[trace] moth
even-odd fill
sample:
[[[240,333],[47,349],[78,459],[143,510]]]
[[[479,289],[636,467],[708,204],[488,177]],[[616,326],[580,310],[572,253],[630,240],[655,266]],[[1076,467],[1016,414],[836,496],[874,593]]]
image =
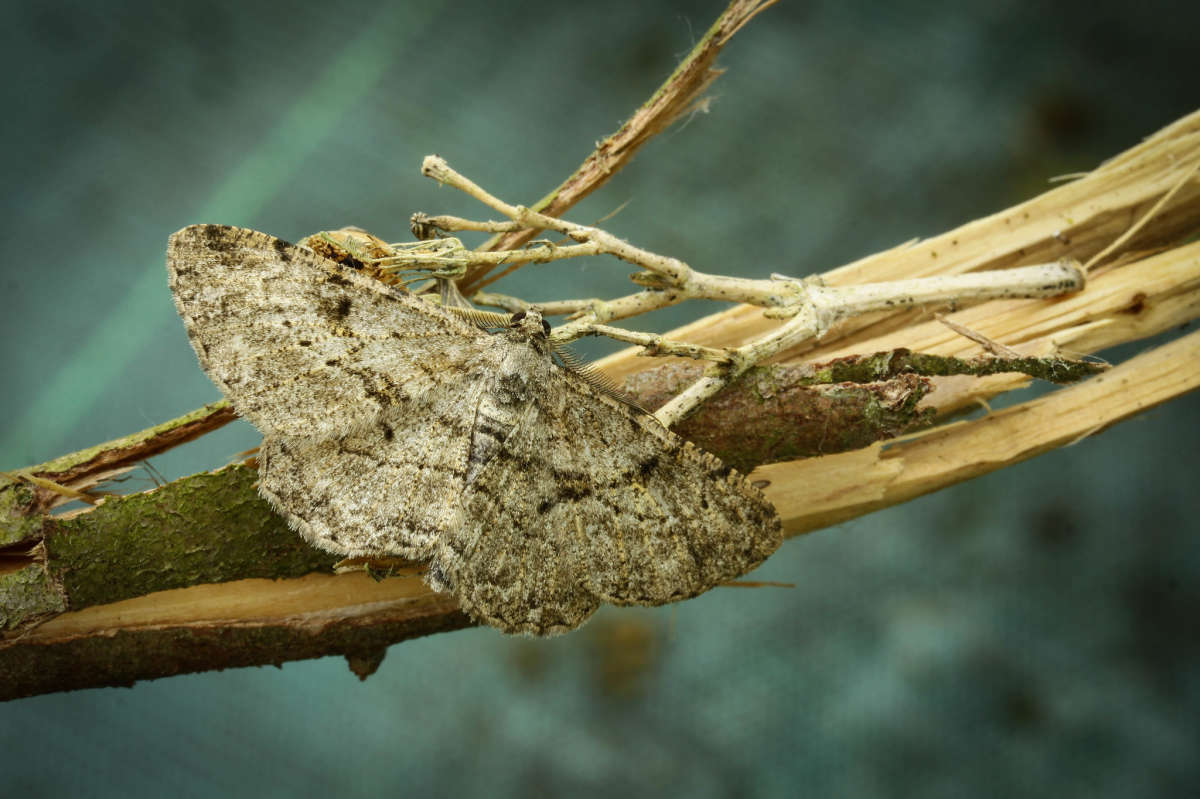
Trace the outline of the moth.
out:
[[[427,564],[426,581],[435,590],[452,592],[467,615],[508,633],[553,634],[576,628],[604,602],[620,605],[658,605],[694,596],[753,569],[781,543],[780,522],[771,504],[736,471],[667,430],[645,411],[621,401],[554,358],[549,326],[537,311],[514,314],[492,331],[410,292],[263,233],[220,225],[196,225],[171,235],[167,260],[170,288],[201,366],[239,412],[262,432],[259,491],[293,528],[316,547],[349,557],[402,557]]]

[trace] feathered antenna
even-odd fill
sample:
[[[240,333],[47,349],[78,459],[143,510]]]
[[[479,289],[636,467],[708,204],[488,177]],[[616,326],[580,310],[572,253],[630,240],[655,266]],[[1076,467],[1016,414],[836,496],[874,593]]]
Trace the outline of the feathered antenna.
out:
[[[591,386],[595,390],[637,410],[648,415],[652,415],[648,410],[627,394],[606,374],[583,360],[565,344],[552,344],[552,351],[561,366],[577,375]]]

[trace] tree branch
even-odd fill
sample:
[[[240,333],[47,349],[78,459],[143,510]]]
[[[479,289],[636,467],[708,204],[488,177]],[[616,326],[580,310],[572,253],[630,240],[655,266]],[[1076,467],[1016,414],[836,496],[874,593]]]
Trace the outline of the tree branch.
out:
[[[337,653],[345,654],[359,674],[369,673],[389,642],[469,624],[447,596],[431,593],[415,572],[376,582],[366,575],[306,573],[329,568],[327,556],[303,549],[252,490],[253,473],[233,467],[137,495],[107,498],[96,507],[58,516],[47,515],[55,491],[14,478],[0,485],[0,587],[6,636],[0,646],[0,696],[7,698],[215,668],[266,663]],[[964,226],[927,242],[883,253],[828,273],[829,284],[943,273],[1095,255],[1173,188],[1177,192],[1131,241],[1139,249],[1170,247],[1154,255],[1130,257],[1094,267],[1087,290],[1066,299],[991,302],[954,313],[954,321],[1028,355],[1088,350],[1152,334],[1200,315],[1200,244],[1172,245],[1200,229],[1200,186],[1193,180],[1200,157],[1200,114],[1193,114],[1081,179],[1007,211]],[[917,438],[818,458],[763,466],[752,474],[782,513],[788,533],[800,533],[885,507],[1069,443],[1200,386],[1200,333],[1193,333],[1082,383],[976,421],[943,427]],[[978,344],[911,313],[840,324],[823,341],[792,359],[892,349],[879,343],[895,339],[916,349],[952,354],[973,351]],[[117,466],[219,417],[220,408],[27,471],[90,485]],[[729,346],[771,328],[758,312],[734,308],[671,335],[713,347]],[[1007,376],[972,379],[984,389],[936,391],[953,399],[942,409],[1013,383]],[[652,364],[626,352],[606,360],[620,380]],[[719,415],[712,427],[739,429],[745,412],[735,418]]]

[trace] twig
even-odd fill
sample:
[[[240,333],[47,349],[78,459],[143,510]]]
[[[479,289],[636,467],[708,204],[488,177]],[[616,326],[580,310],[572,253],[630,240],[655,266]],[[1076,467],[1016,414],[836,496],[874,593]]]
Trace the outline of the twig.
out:
[[[1183,187],[1192,180],[1200,169],[1199,162],[1184,173],[1174,185],[1132,226],[1105,248],[1088,260],[1085,269],[1090,270],[1105,257],[1127,242],[1170,202]]]
[[[758,14],[775,4],[778,0],[733,0],[661,86],[629,118],[617,131],[601,140],[571,176],[531,207],[550,217],[560,216],[609,180],[631,161],[643,145],[702,104],[701,95],[724,71],[713,67],[718,56],[736,33]],[[482,250],[512,250],[535,236],[536,229],[497,236],[483,246]],[[459,286],[463,293],[469,295],[509,273],[514,267],[510,267],[499,274],[489,277],[486,268],[471,271]]]
[[[747,369],[805,340],[818,338],[840,319],[881,310],[891,310],[919,305],[999,299],[1048,297],[1082,289],[1086,279],[1078,263],[1070,260],[1000,271],[917,279],[848,287],[827,287],[815,282],[774,275],[767,281],[701,273],[682,261],[636,247],[603,230],[558,219],[501,200],[449,166],[443,158],[430,155],[422,163],[423,174],[463,192],[506,217],[516,226],[552,230],[590,247],[588,254],[606,253],[647,270],[633,279],[653,289],[605,303],[596,303],[553,332],[553,339],[561,344],[586,335],[605,335],[645,347],[646,353],[713,360],[713,368],[655,414],[664,426],[673,426]],[[742,302],[768,308],[767,315],[787,320],[782,325],[737,348],[718,350],[655,335],[619,330],[602,323],[694,298]],[[482,226],[502,227],[505,222],[473,223],[455,218],[422,217],[422,225],[456,230]]]
[[[1013,349],[991,339],[979,332],[950,320],[940,313],[934,316],[939,322],[960,335],[973,341],[994,355],[1009,358],[1015,358],[1020,357],[1020,353]]]

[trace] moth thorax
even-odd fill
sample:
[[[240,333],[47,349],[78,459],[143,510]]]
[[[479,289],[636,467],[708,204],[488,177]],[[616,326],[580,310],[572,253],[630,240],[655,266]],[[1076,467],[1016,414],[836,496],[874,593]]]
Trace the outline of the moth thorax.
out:
[[[539,311],[535,309],[515,312],[510,318],[510,323],[506,332],[509,340],[519,343],[527,341],[540,355],[549,353],[548,340],[550,326],[544,319]]]

